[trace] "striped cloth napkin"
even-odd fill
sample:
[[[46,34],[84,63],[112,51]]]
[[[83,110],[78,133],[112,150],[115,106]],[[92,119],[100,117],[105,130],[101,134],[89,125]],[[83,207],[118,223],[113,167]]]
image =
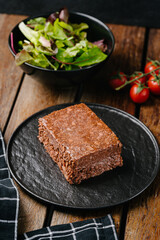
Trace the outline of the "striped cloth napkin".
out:
[[[18,215],[19,203],[19,195],[17,190],[12,179],[8,170],[7,164],[5,160],[5,148],[3,138],[0,130],[0,240],[53,240],[51,239],[58,240],[64,240],[62,239],[69,240],[118,240],[117,234],[113,220],[110,214],[102,218],[96,218],[72,223],[53,226],[44,228],[34,231],[26,233],[20,236],[17,236]]]
[[[14,239],[15,240],[17,239],[17,221],[18,217],[19,199],[18,191],[17,190],[12,179],[11,179],[5,159],[5,148],[3,138],[0,130],[0,240],[10,240]]]

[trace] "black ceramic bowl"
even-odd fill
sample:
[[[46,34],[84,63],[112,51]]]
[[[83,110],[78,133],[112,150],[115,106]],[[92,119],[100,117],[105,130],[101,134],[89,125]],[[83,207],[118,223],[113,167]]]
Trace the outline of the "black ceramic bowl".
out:
[[[92,42],[95,41],[102,39],[106,39],[106,42],[108,46],[106,53],[109,56],[102,62],[98,63],[91,66],[85,67],[81,69],[68,71],[64,70],[56,70],[58,71],[43,68],[31,65],[32,64],[25,63],[20,66],[23,70],[25,73],[30,75],[34,78],[40,80],[50,81],[54,84],[61,86],[63,86],[79,84],[80,82],[90,80],[92,75],[108,60],[114,48],[114,37],[111,31],[110,30],[104,23],[97,19],[91,16],[82,13],[76,12],[70,12],[69,19],[70,22],[75,23],[79,23],[84,22],[88,24],[89,25],[89,29],[87,29],[87,39]],[[13,33],[13,42],[15,51],[18,52],[18,42],[19,40],[23,40],[25,38],[18,28],[19,22],[13,29],[11,32]],[[15,56],[15,55],[11,47],[11,39],[9,34],[8,45],[9,43],[9,48],[13,56]],[[25,24],[31,18],[30,18],[28,18],[24,20]],[[49,13],[48,15],[40,15],[44,17],[49,17]],[[34,16],[33,18],[38,17],[40,16]]]

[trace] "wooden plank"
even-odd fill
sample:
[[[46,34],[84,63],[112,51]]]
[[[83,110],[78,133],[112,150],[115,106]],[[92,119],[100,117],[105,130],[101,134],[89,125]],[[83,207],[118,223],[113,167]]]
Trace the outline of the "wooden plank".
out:
[[[135,115],[135,106],[129,98],[128,92],[128,88],[123,90],[119,92],[111,91],[107,84],[107,80],[111,72],[115,70],[119,70],[123,71],[127,74],[131,74],[133,71],[141,69],[141,61],[143,53],[143,49],[145,33],[145,29],[140,27],[134,27],[119,25],[118,26],[110,24],[109,26],[113,33],[115,37],[115,49],[112,56],[106,64],[106,65],[97,75],[93,77],[93,81],[90,82],[85,85],[83,95],[81,101],[86,102],[92,102],[109,105],[115,107],[119,108],[126,111],[131,114]],[[70,214],[59,211],[55,211],[52,220],[52,225],[77,221],[93,217],[97,217],[104,216],[108,213],[111,213],[114,219],[116,226],[117,231],[119,235],[121,215],[122,215],[122,207],[117,206],[113,209],[105,209],[101,211],[95,211],[91,213],[85,213],[85,214],[77,212],[71,213]]]
[[[160,239],[160,203],[160,175],[159,173],[155,180],[148,189],[131,203],[127,219],[127,223],[125,239],[126,240],[152,239],[155,240]],[[143,105],[140,109],[140,119],[151,131],[157,139],[158,144],[160,144],[160,97],[151,96],[149,101]],[[160,38],[160,29],[151,29],[149,34],[149,38],[148,47],[147,57],[154,59],[160,60],[160,48],[159,44]]]
[[[31,77],[27,75],[24,80],[16,103],[15,108],[7,129],[5,136],[6,141],[8,141],[14,129],[23,121],[28,117],[36,112],[41,110],[50,106],[73,101],[75,96],[76,88],[60,89],[56,89],[50,84],[32,79]]]
[[[141,64],[143,51],[144,40],[145,34],[145,29],[141,27],[129,26],[118,25],[108,24],[113,33],[115,38],[115,48],[110,58],[104,67],[93,79],[92,83],[86,85],[85,91],[82,98],[82,101],[95,102],[112,106],[123,110],[129,113],[134,115],[135,111],[135,104],[133,104],[129,97],[129,91],[128,87],[120,91],[113,91],[109,88],[107,83],[111,74],[115,71],[120,70],[128,75],[132,74],[135,70],[140,72],[141,68]]]
[[[6,131],[5,139],[7,143],[9,139],[14,130],[21,122],[34,113],[49,106],[63,103],[67,102],[71,102],[74,100],[76,88],[65,89],[61,89],[57,90],[51,85],[44,82],[40,82],[33,79],[27,75],[24,79],[14,109]],[[20,195],[20,208],[18,226],[18,230],[19,234],[41,228],[43,225],[46,213],[46,206],[36,201],[22,190],[19,186],[18,188]]]
[[[12,106],[12,104],[16,95],[21,79],[22,75],[22,72],[19,67],[19,69],[15,69],[14,63],[13,62],[13,58],[9,50],[8,45],[8,40],[9,34],[13,27],[20,21],[26,17],[24,16],[18,16],[14,15],[0,14],[0,53],[1,51],[0,58],[0,129],[3,131],[5,125]]]
[[[46,213],[46,206],[42,204],[35,200],[31,197],[15,182],[19,195],[20,200],[19,207],[18,227],[18,234],[22,234],[26,232],[38,229],[43,227],[43,225]]]

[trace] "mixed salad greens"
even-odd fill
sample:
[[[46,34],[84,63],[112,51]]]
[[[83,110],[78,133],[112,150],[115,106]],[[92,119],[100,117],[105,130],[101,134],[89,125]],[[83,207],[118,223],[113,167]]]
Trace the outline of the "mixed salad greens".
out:
[[[104,53],[107,49],[107,45],[103,39],[95,42],[89,42],[87,39],[87,34],[85,30],[90,27],[85,23],[76,24],[69,22],[69,15],[68,10],[65,8],[60,11],[52,14],[48,18],[40,17],[30,19],[26,24],[22,21],[19,25],[20,30],[26,38],[24,41],[19,41],[19,51],[15,57],[16,65],[20,65],[26,62],[39,67],[57,70],[72,70],[95,64],[100,62],[106,59],[107,55]]]

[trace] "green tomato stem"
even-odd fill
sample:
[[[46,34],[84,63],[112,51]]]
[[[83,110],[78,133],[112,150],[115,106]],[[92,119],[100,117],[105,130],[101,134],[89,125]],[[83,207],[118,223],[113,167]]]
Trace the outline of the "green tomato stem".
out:
[[[118,90],[117,91],[121,89],[127,85],[135,81],[136,81],[141,78],[153,73],[155,73],[155,70],[156,72],[159,68],[160,70],[160,67],[157,68],[153,70],[148,73],[145,73],[141,75],[138,77],[136,77],[136,78],[129,81],[126,81],[124,84],[114,90]]]

